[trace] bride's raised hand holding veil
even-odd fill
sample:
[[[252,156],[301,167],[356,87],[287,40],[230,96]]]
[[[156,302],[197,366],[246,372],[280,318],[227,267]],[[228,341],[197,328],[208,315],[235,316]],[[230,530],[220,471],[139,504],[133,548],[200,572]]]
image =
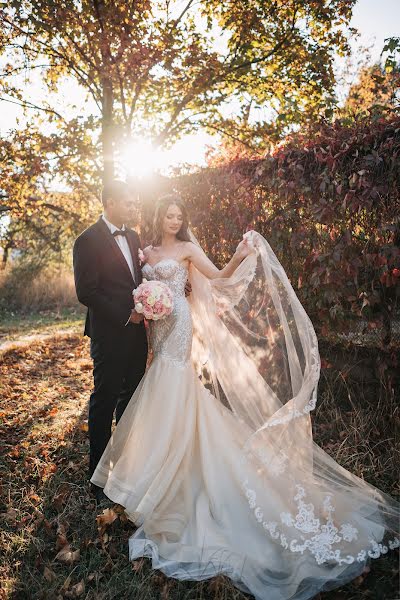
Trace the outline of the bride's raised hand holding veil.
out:
[[[320,366],[317,338],[311,322],[267,240],[255,231],[248,232],[227,265],[220,270],[208,259],[189,230],[186,209],[180,198],[168,196],[159,203],[156,214],[154,244],[145,251],[144,278],[164,282],[171,288],[175,303],[170,317],[150,322],[150,343],[154,352],[153,360],[119,422],[92,478],[113,501],[120,503],[138,528],[129,541],[130,558],[150,556],[154,567],[177,579],[201,580],[221,573],[229,576],[237,587],[261,600],[305,600],[326,589],[337,587],[361,574],[370,560],[399,546],[398,529],[399,505],[394,499],[345,470],[313,442],[310,415],[316,403]],[[184,290],[188,276],[193,287],[187,300]]]

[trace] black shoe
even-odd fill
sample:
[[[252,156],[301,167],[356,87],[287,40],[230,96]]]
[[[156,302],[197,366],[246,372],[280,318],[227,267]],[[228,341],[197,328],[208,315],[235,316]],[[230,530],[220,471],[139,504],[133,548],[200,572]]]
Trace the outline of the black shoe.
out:
[[[108,504],[111,502],[109,498],[107,497],[102,489],[99,489],[96,493],[95,495],[96,501],[99,504]]]
[[[110,503],[111,501],[105,494],[102,488],[93,484],[91,484],[91,491],[94,496],[97,503],[98,504],[103,504]]]

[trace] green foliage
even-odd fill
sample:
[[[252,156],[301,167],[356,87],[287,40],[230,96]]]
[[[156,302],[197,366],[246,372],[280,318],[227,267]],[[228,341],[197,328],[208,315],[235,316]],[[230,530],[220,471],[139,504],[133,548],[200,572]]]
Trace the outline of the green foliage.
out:
[[[244,141],[254,148],[269,148],[268,142],[278,140],[295,125],[308,123],[319,115],[330,115],[335,104],[333,64],[336,56],[349,54],[348,38],[345,26],[349,23],[355,2],[336,1],[327,3],[295,1],[290,3],[283,0],[274,1],[256,0],[242,2],[214,0],[206,3],[206,12],[210,19],[214,18],[227,36],[227,49],[233,55],[226,89],[229,96],[244,100],[241,116],[228,121],[219,114],[215,123],[218,128],[236,139]],[[348,33],[354,33],[354,29],[348,28]],[[270,114],[263,118],[265,111]]]
[[[389,73],[399,68],[400,54],[400,37],[393,37],[389,38],[386,38],[384,47],[381,54],[387,53],[387,54],[384,66],[386,72]]]

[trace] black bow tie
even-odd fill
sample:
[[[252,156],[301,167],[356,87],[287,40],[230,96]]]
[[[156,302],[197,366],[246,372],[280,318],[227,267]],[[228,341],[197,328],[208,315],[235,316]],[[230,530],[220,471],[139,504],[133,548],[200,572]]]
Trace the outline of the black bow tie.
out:
[[[124,236],[126,237],[127,233],[126,230],[117,230],[119,229],[115,230],[112,234],[114,237],[119,235]]]

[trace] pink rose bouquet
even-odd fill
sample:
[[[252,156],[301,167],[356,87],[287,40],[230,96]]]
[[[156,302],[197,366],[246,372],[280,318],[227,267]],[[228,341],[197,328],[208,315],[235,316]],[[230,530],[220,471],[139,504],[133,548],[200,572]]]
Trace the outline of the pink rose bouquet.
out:
[[[173,307],[173,297],[171,289],[163,282],[153,280],[149,281],[144,280],[133,292],[136,312],[143,314],[146,319],[157,320],[161,319],[171,314]]]

